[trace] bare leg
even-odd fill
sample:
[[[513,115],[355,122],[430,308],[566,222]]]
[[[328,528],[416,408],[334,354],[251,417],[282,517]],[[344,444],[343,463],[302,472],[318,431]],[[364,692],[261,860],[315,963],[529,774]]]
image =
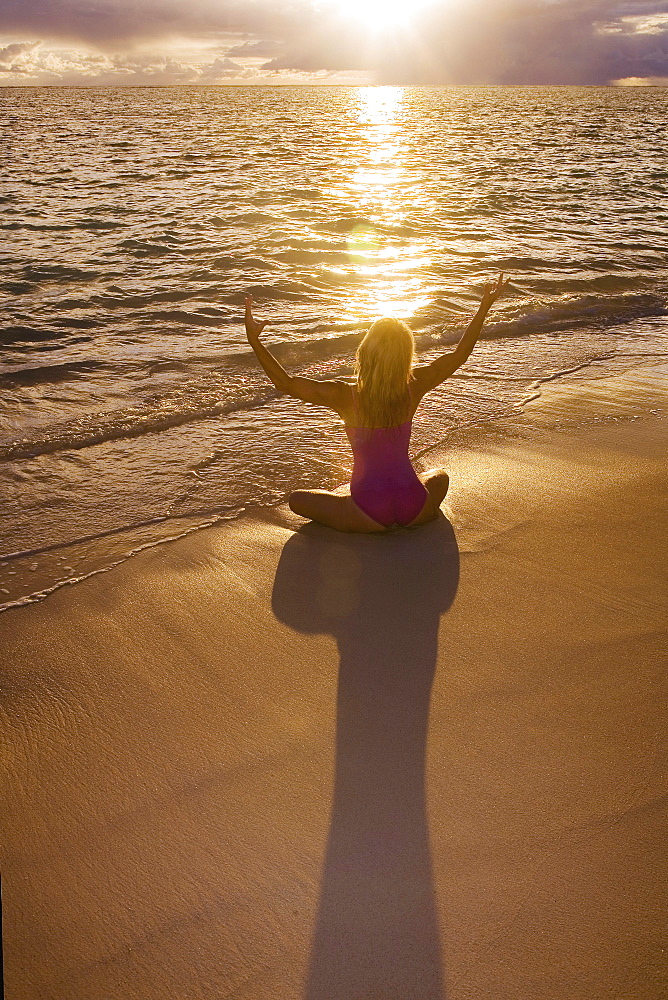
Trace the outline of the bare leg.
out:
[[[411,527],[420,525],[436,518],[439,513],[440,505],[446,496],[449,486],[449,475],[443,468],[436,468],[420,475],[421,479],[429,494],[422,511],[408,526]]]
[[[389,530],[371,518],[357,507],[351,497],[340,488],[343,492],[313,491],[298,490],[289,495],[288,502],[291,510],[298,515],[344,532],[378,533]],[[418,526],[436,518],[449,486],[449,475],[444,469],[437,468],[420,475],[429,495],[421,512],[408,526]]]
[[[387,530],[384,526],[375,521],[358,508],[349,494],[340,494],[324,491],[314,491],[298,490],[289,495],[288,502],[291,510],[298,515],[344,532],[355,532],[370,533],[383,532]]]
[[[435,468],[425,473],[420,476],[432,499],[436,508],[440,507],[449,489],[449,476],[446,470],[442,468]]]

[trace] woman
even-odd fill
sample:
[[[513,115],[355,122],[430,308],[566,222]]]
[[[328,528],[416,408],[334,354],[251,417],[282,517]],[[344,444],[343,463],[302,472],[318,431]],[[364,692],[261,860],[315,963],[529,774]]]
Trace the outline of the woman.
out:
[[[450,478],[443,469],[435,469],[419,477],[410,462],[408,451],[413,417],[424,395],[442,383],[468,359],[481,332],[488,310],[508,284],[501,274],[495,283],[485,286],[480,307],[455,349],[425,365],[413,366],[414,338],[406,323],[392,318],[379,319],[373,323],[356,351],[355,385],[342,379],[318,380],[289,375],[259,339],[267,321],[257,322],[252,315],[252,295],[245,298],[245,324],[248,340],[269,378],[278,390],[310,403],[332,409],[342,418],[353,452],[354,464],[349,493],[297,490],[289,496],[289,507],[298,515],[345,532],[382,532],[394,526],[414,527],[434,519],[447,492]]]

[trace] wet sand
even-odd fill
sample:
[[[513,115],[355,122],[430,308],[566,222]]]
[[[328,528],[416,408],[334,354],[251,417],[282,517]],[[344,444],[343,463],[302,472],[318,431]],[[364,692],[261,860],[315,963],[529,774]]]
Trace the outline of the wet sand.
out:
[[[640,369],[633,378],[546,393],[513,422],[452,443],[441,457],[453,479],[443,518],[429,526],[385,536],[346,536],[302,522],[283,508],[264,518],[249,517],[140,554],[121,566],[0,617],[3,670],[1,727],[5,738],[0,817],[6,992],[12,1000],[212,998],[307,1000],[473,1000],[660,1000],[666,987],[665,725],[667,432],[665,382]]]

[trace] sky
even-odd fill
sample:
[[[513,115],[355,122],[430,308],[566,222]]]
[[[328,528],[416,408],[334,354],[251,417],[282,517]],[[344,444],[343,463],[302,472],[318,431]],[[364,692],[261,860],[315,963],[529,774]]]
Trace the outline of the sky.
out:
[[[294,84],[495,85],[534,84],[606,85],[611,83],[668,85],[668,0],[336,0],[0,0],[0,86],[66,85],[136,86],[185,84],[270,85]]]

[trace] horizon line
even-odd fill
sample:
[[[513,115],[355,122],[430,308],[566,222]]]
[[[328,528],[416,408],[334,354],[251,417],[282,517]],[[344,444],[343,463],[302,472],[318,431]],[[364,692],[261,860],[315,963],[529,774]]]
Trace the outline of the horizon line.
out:
[[[552,88],[595,89],[667,89],[668,83],[637,83],[629,84],[621,82],[595,83],[459,83],[424,84],[411,83],[405,84],[379,83],[335,83],[313,82],[297,83],[293,82],[279,83],[191,83],[148,84],[132,84],[128,83],[28,84],[10,84],[0,83],[0,90],[9,89],[170,89],[178,88],[219,89],[235,89],[338,88],[342,89],[381,88],[385,87],[398,89],[493,88]]]

